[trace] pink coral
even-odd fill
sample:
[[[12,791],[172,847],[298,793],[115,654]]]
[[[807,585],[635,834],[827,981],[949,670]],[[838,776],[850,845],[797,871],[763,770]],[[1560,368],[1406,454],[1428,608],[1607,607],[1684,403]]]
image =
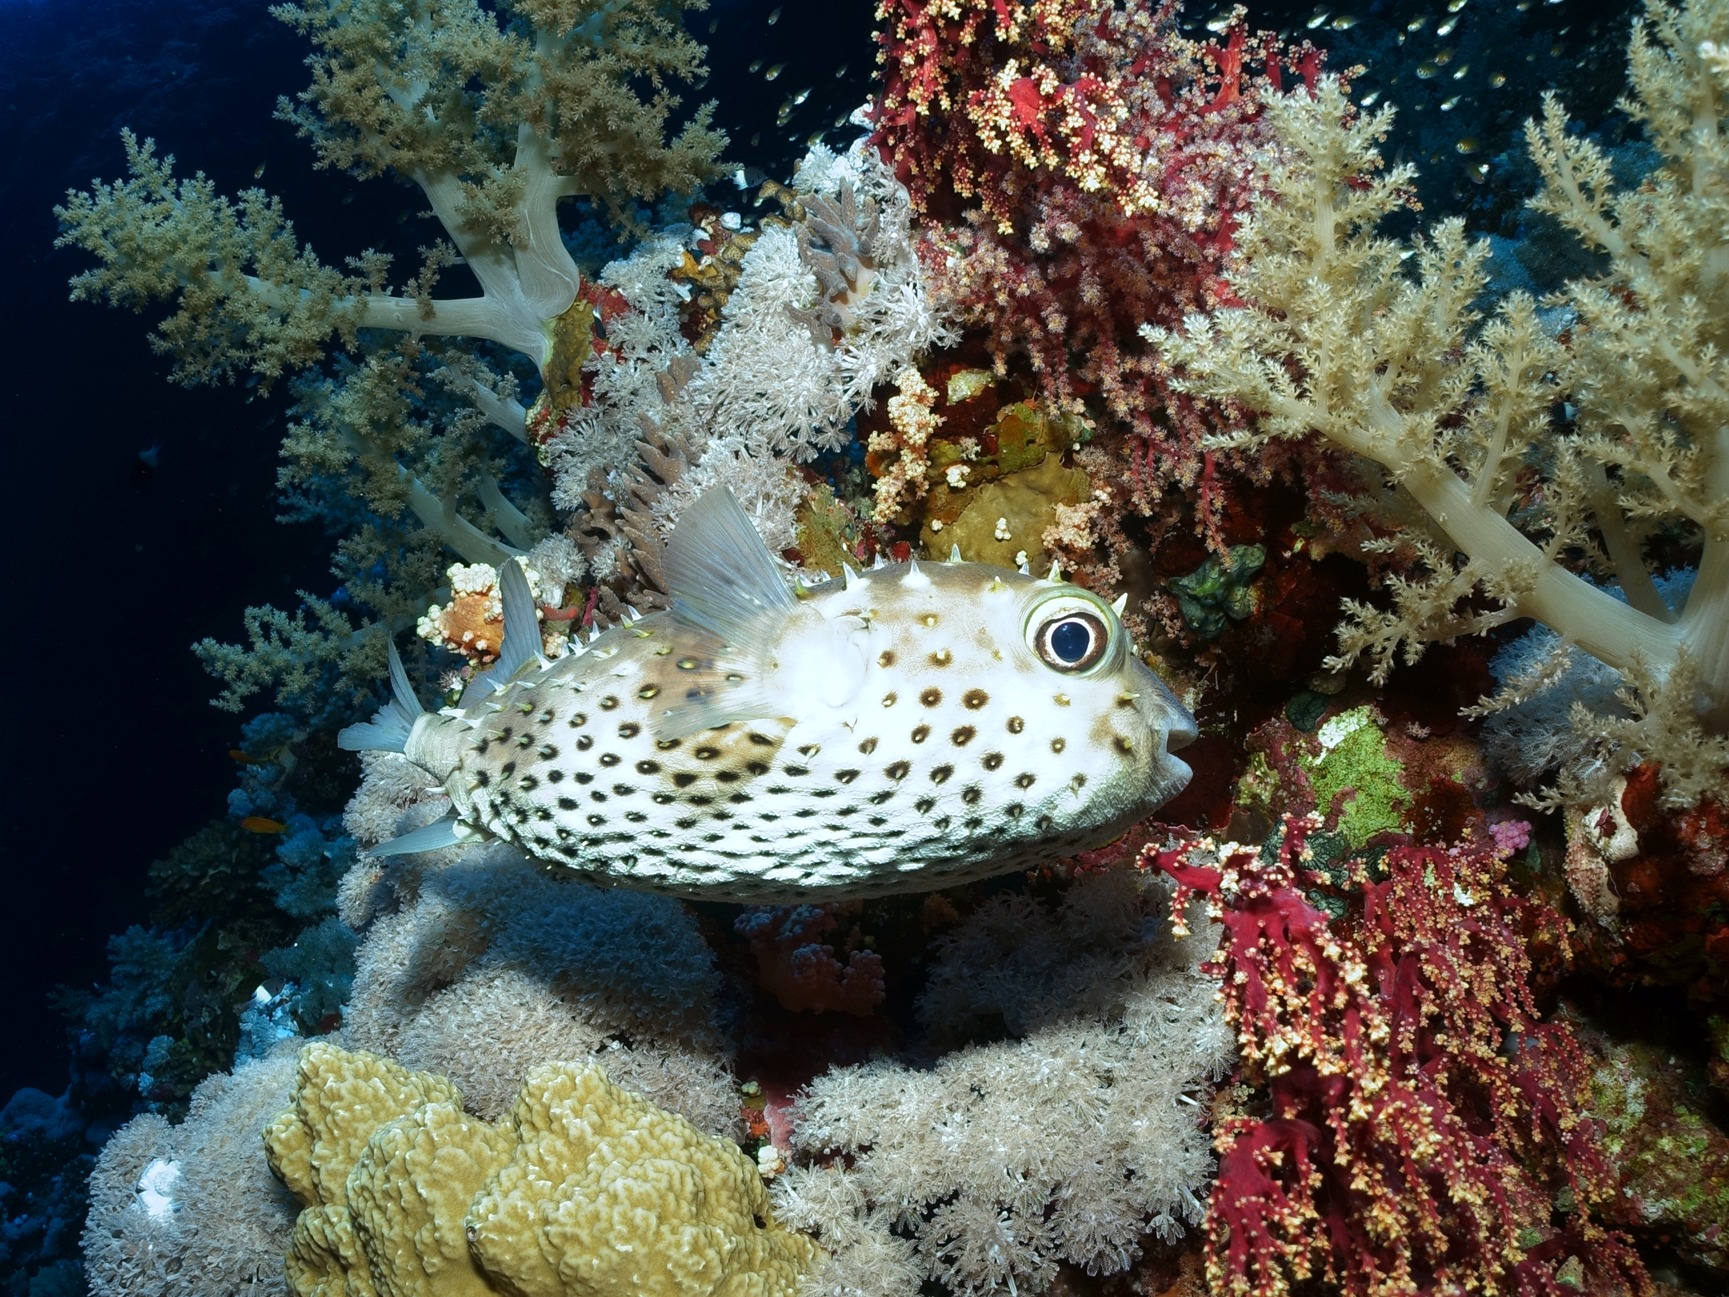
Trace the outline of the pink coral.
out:
[[[1305,868],[1313,819],[1286,819],[1278,855],[1269,860],[1238,844],[1196,838],[1141,858],[1178,881],[1172,914],[1179,925],[1189,897],[1203,895],[1224,932],[1212,964],[1255,1097],[1217,1120],[1219,1172],[1207,1219],[1209,1283],[1215,1293],[1267,1297],[1315,1280],[1342,1294],[1453,1292],[1560,1294],[1588,1276],[1587,1291],[1648,1293],[1650,1284],[1628,1243],[1594,1219],[1614,1189],[1591,1122],[1581,1115],[1589,1069],[1567,1025],[1541,1020],[1522,934],[1559,921],[1545,906],[1517,897],[1505,882],[1504,859],[1526,841],[1523,826],[1507,825],[1453,847],[1395,845],[1377,862],[1350,860],[1348,891]]]
[[[1200,451],[1200,438],[1225,426],[1221,410],[1178,393],[1136,330],[1147,321],[1169,323],[1218,303],[1235,224],[1249,199],[1250,159],[1268,143],[1260,112],[1264,96],[1279,91],[1283,67],[1312,79],[1319,56],[1307,46],[1286,52],[1234,23],[1220,46],[1190,41],[1175,29],[1176,4],[1119,6],[1102,0],[1036,0],[1024,5],[960,5],[951,0],[882,0],[883,89],[876,112],[876,142],[911,192],[916,210],[940,224],[926,231],[934,286],[966,323],[981,330],[999,371],[1023,356],[1052,408],[1077,413],[1092,399],[1131,442],[1111,449],[1110,473],[1092,475],[1143,516],[1173,482],[1198,493],[1197,511],[1215,540],[1226,499],[1210,455]]]
[[[843,917],[851,918],[860,911],[859,902],[837,904],[751,907],[735,921],[734,930],[748,940],[757,960],[761,984],[784,1008],[792,1011],[833,1012],[868,1015],[885,996],[883,959],[876,951],[859,947],[861,938],[855,926],[843,940],[848,949],[843,963],[829,940]]]

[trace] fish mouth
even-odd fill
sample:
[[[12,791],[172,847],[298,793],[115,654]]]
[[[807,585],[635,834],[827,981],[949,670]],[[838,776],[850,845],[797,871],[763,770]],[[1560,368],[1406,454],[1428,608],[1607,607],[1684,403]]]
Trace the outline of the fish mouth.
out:
[[[1180,715],[1172,719],[1167,730],[1165,746],[1167,752],[1175,752],[1189,746],[1199,737],[1198,725],[1194,717],[1184,709],[1180,709]]]

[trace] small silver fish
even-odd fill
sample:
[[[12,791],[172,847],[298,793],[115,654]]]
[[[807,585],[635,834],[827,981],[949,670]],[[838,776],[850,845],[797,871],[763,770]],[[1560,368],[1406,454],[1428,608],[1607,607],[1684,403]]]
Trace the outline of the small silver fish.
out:
[[[502,658],[457,709],[422,712],[392,647],[393,700],[372,721],[341,732],[343,748],[402,751],[445,787],[453,817],[374,848],[374,855],[429,850],[478,833],[511,840],[533,855],[608,882],[699,898],[782,903],[928,890],[999,874],[1103,844],[1183,789],[1192,773],[1173,753],[1196,737],[1194,718],[1134,652],[1115,608],[1078,586],[970,562],[888,564],[814,587],[791,589],[731,493],[719,489],[690,507],[669,542],[663,565],[674,607],[609,630],[572,655],[546,662],[525,577],[513,561],[500,574],[506,621]]]

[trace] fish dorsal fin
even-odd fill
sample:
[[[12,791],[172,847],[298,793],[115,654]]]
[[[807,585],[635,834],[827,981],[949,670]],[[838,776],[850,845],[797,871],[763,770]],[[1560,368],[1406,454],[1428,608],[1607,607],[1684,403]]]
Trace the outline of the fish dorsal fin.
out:
[[[801,700],[777,695],[772,680],[780,669],[777,649],[789,627],[803,612],[773,557],[729,489],[722,486],[707,493],[685,511],[668,543],[661,568],[673,598],[672,613],[680,651],[672,657],[678,669],[650,725],[660,740],[676,739],[738,721],[795,716]]]
[[[543,644],[535,600],[521,565],[513,558],[504,560],[498,570],[498,586],[503,613],[503,632],[497,660],[484,671],[476,673],[464,690],[461,701],[464,707],[484,698],[513,678],[522,667],[531,661],[543,664],[542,652]]]
[[[498,661],[493,668],[501,679],[509,679],[530,660],[540,660],[543,645],[535,601],[522,567],[512,558],[502,564],[499,575],[499,587],[503,612],[503,637]]]
[[[767,614],[788,615],[798,606],[775,561],[729,488],[722,486],[707,492],[684,512],[667,544],[662,567],[676,618],[729,645],[748,635],[751,627]]]

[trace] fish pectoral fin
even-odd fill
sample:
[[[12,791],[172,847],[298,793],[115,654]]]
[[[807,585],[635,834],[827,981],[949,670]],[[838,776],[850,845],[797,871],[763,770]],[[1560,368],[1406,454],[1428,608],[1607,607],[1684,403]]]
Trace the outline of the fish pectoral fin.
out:
[[[373,858],[416,853],[446,848],[476,835],[475,830],[451,817],[447,817],[380,843],[362,853]]]
[[[749,659],[762,636],[774,633],[798,606],[775,559],[728,488],[720,487],[710,491],[685,510],[667,544],[661,568],[672,599],[675,620],[731,647],[735,655]]]
[[[684,642],[658,661],[670,668],[665,674],[656,673],[653,683],[658,686],[656,707],[651,713],[649,727],[660,741],[679,739],[738,721],[757,720],[775,716],[788,709],[793,700],[772,698],[766,683],[765,664],[717,643],[704,634],[688,634],[676,637]]]

